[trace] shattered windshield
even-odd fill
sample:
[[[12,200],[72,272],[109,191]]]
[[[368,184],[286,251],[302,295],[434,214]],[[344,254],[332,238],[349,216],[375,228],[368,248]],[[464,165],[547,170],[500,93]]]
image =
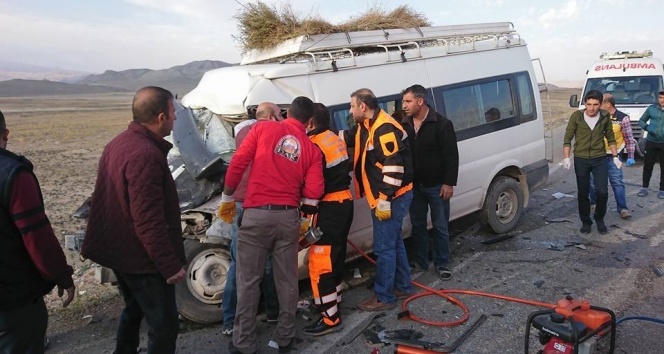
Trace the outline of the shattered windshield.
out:
[[[584,89],[583,98],[591,90],[598,90],[604,93],[609,93],[613,95],[617,105],[624,104],[653,104],[657,102],[658,92],[662,91],[662,76],[627,76],[625,77],[592,78],[588,80]]]

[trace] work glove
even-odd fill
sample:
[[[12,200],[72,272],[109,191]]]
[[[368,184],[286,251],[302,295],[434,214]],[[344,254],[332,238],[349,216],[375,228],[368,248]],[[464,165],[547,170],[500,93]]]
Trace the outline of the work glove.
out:
[[[615,166],[619,169],[622,167],[622,163],[618,157],[613,157],[613,162]]]
[[[391,218],[391,204],[390,202],[385,200],[379,199],[376,207],[375,214],[377,219],[381,221],[385,221]]]
[[[569,170],[571,166],[571,161],[569,157],[568,158],[564,158],[563,163],[562,161],[563,166],[565,169]]]
[[[233,220],[236,214],[236,204],[234,200],[233,196],[229,196],[223,193],[222,194],[221,203],[219,206],[217,213],[218,217],[225,222],[231,224],[233,223]]]
[[[626,161],[626,165],[627,167],[631,166],[635,164],[635,159],[633,158],[628,158]]]
[[[318,208],[317,206],[318,200],[306,199],[303,198],[301,201],[300,210],[302,213],[310,215],[317,214],[318,212]]]
[[[300,219],[300,230],[299,235],[304,235],[308,230],[310,228],[312,215],[305,215],[307,216],[302,216]]]

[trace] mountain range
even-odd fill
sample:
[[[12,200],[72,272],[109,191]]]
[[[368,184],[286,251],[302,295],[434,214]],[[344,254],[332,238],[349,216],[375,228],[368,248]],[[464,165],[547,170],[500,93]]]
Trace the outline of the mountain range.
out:
[[[37,66],[0,61],[0,97],[10,97],[73,94],[134,91],[141,87],[151,85],[163,87],[181,96],[192,90],[206,71],[214,69],[234,65],[221,61],[204,60],[160,70],[142,69],[132,69],[120,71],[108,70],[101,74],[88,74],[80,72],[56,69]]]

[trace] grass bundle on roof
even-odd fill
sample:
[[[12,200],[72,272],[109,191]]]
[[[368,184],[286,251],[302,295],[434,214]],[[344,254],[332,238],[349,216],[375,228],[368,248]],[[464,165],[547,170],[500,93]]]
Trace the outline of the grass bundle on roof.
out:
[[[376,4],[366,12],[355,17],[344,23],[334,25],[324,20],[318,15],[310,15],[303,18],[298,17],[290,4],[284,5],[279,9],[274,5],[269,5],[259,0],[248,4],[235,16],[239,26],[239,35],[233,37],[240,42],[243,52],[255,49],[265,49],[273,47],[286,40],[305,35],[310,35],[395,28],[405,28],[425,26],[431,26],[425,16],[416,12],[406,5],[402,5],[389,12],[381,9]]]

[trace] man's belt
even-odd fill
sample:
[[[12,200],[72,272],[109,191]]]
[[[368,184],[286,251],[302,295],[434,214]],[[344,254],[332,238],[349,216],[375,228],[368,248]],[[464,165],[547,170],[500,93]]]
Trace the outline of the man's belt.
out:
[[[299,208],[296,206],[284,205],[280,205],[269,204],[255,207],[250,207],[253,208],[263,210],[278,211],[289,210]]]
[[[341,191],[328,193],[322,199],[322,201],[328,202],[332,202],[332,201],[341,203],[347,200],[352,200],[352,195],[349,189]]]

